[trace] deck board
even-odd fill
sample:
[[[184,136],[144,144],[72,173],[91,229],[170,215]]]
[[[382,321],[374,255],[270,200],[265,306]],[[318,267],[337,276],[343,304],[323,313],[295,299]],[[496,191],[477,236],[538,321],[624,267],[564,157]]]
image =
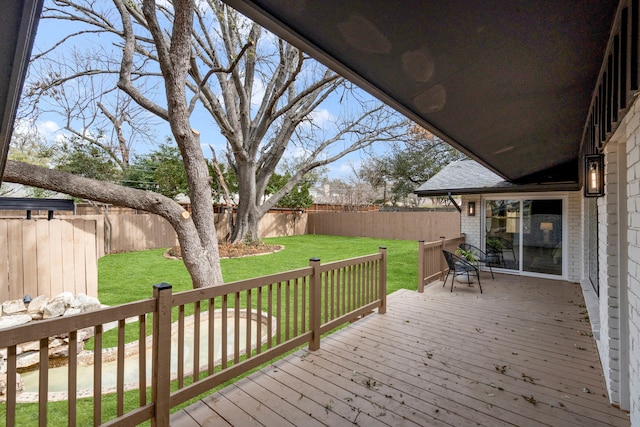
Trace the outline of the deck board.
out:
[[[319,351],[300,350],[274,363],[172,415],[172,425],[262,425],[267,426],[306,425],[349,426],[477,426],[629,426],[629,415],[609,404],[595,342],[592,337],[579,285],[566,282],[497,274],[494,280],[483,274],[483,295],[475,287],[456,284],[452,293],[440,283],[429,286],[423,294],[403,289],[388,296],[386,315],[372,314],[324,338]]]

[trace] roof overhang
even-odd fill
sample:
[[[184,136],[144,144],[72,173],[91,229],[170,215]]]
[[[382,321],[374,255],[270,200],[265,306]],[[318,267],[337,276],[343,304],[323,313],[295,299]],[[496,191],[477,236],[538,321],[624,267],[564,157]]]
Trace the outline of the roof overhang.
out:
[[[394,2],[363,0],[326,0],[319,2],[304,0],[226,0],[229,4],[310,54],[509,181],[521,184],[579,182],[580,147],[587,117],[618,5],[616,0],[594,0],[586,2],[551,2],[544,0],[522,2],[475,0],[446,2],[431,0]],[[0,35],[3,49],[0,58],[0,177],[4,170],[17,107],[43,0],[5,1],[0,19]]]
[[[326,0],[319,2],[300,0],[224,0],[229,4],[338,72],[509,181],[527,184],[543,182],[579,182],[579,158],[584,128],[618,5],[618,0],[596,0],[585,2],[551,2],[544,0],[521,2],[481,0],[449,1],[416,1]]]
[[[414,193],[420,197],[427,197],[453,195],[510,193],[544,192],[571,191],[576,191],[580,189],[578,183],[569,181],[565,182],[555,182],[520,184],[506,181],[499,176],[473,160],[461,160],[447,165],[429,180],[421,185]]]
[[[2,3],[2,13],[0,13],[0,36],[2,51],[0,55],[0,183],[3,175],[13,129],[16,111],[18,105],[34,39],[44,0],[21,0],[19,1],[6,1]]]

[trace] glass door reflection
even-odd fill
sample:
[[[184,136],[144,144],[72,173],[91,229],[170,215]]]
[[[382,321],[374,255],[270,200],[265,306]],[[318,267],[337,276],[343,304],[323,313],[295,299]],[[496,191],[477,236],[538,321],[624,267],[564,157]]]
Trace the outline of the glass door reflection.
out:
[[[520,238],[520,200],[503,200],[491,199],[486,201],[485,208],[485,225],[486,229],[485,242],[485,250],[488,256],[492,261],[492,265],[503,268],[513,270],[520,270],[519,252]]]
[[[523,271],[557,275],[562,275],[562,224],[562,200],[524,200],[523,205],[523,221],[526,226],[523,229],[523,245],[522,257]]]

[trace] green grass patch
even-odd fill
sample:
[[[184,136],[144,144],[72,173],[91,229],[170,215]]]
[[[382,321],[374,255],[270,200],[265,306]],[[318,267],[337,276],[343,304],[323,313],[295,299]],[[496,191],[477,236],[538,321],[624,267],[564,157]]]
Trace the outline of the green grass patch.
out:
[[[231,282],[290,270],[309,266],[309,258],[320,258],[323,263],[376,253],[381,245],[386,247],[388,258],[387,285],[388,293],[402,288],[417,289],[417,241],[363,238],[316,235],[304,235],[263,239],[266,243],[283,245],[285,250],[275,253],[257,256],[220,260],[225,282]],[[190,277],[182,261],[167,259],[162,256],[164,249],[137,252],[114,254],[100,258],[98,266],[98,282],[99,299],[103,304],[116,305],[148,298],[152,296],[152,284],[163,282],[172,284],[174,293],[192,289]]]

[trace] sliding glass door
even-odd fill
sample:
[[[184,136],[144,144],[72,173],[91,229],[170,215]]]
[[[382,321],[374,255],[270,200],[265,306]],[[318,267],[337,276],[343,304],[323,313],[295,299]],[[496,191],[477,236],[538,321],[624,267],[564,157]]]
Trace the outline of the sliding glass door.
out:
[[[563,276],[563,228],[564,224],[563,211],[563,199],[539,199],[512,198],[508,199],[489,199],[485,201],[485,249],[494,261],[494,265],[505,269],[544,275]]]
[[[512,270],[519,270],[520,268],[518,247],[520,239],[520,200],[487,200],[485,207],[486,216],[485,221],[486,234],[485,245],[486,251],[491,259],[495,260],[495,264],[500,267]]]

